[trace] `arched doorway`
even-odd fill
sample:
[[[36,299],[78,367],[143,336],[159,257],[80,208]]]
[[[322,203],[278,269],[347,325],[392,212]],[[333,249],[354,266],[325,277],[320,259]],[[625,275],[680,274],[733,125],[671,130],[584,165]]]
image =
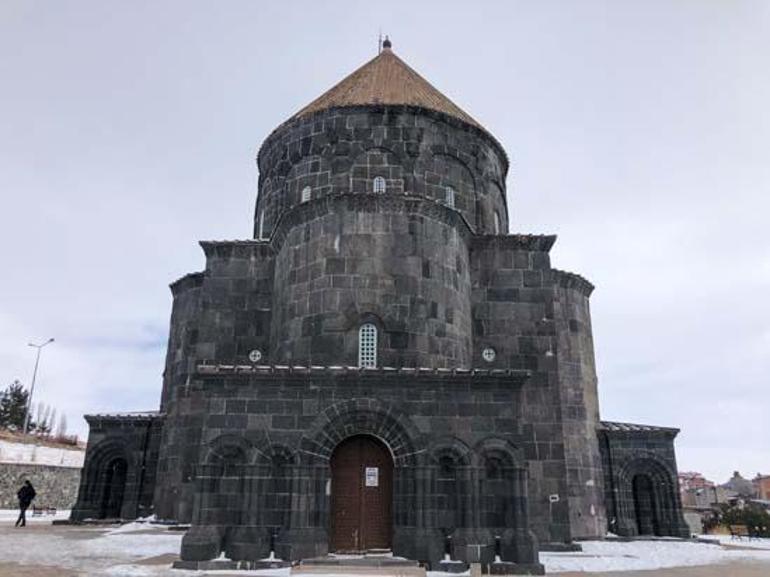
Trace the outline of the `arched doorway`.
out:
[[[375,437],[360,435],[343,440],[335,449],[331,458],[331,537],[330,550],[335,551],[359,551],[373,549],[390,549],[392,537],[392,497],[393,462],[389,449]]]
[[[121,515],[126,479],[127,467],[126,459],[118,458],[109,462],[104,473],[104,479],[103,492],[100,515],[101,518],[119,518]]]
[[[660,535],[659,524],[656,513],[656,501],[653,489],[652,481],[648,475],[638,474],[632,480],[634,506],[637,524],[637,530],[639,535]]]

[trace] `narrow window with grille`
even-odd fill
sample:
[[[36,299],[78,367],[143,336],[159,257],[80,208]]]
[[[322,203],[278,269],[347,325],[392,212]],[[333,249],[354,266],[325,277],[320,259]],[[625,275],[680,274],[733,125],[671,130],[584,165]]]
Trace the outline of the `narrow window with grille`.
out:
[[[445,204],[453,209],[455,206],[455,191],[453,187],[447,186],[445,190]]]
[[[366,323],[361,326],[359,330],[359,354],[358,365],[362,368],[372,368],[377,366],[377,327],[371,323]]]
[[[301,196],[301,201],[302,203],[307,202],[311,200],[312,192],[312,190],[310,186],[306,186],[302,189]]]
[[[384,178],[380,176],[374,178],[373,185],[373,191],[376,193],[382,193],[386,192],[386,182]]]
[[[258,230],[259,228],[258,237],[259,240],[264,240],[265,238],[264,223],[265,217],[264,219],[265,215],[264,209],[260,214],[259,219],[259,223]]]

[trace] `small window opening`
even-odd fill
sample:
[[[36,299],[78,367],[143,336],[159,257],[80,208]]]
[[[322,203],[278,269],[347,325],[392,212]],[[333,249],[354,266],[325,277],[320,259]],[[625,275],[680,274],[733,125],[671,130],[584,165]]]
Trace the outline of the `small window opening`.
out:
[[[448,207],[455,208],[455,191],[452,186],[447,186],[445,190],[445,202]]]
[[[448,455],[444,455],[438,459],[438,477],[445,480],[454,478],[456,473],[456,464],[454,459]]]
[[[380,176],[374,178],[373,185],[373,191],[376,193],[382,193],[386,192],[386,182],[384,178]]]
[[[377,327],[371,323],[366,323],[361,326],[359,330],[359,354],[358,365],[362,368],[373,368],[377,366]]]
[[[259,219],[258,234],[258,238],[259,240],[263,240],[265,239],[264,232],[264,220],[265,214],[264,209],[260,214]]]
[[[501,222],[500,215],[498,211],[494,211],[494,234],[501,234]]]
[[[312,190],[310,186],[306,186],[302,189],[301,196],[301,202],[307,202],[311,200],[312,192]]]

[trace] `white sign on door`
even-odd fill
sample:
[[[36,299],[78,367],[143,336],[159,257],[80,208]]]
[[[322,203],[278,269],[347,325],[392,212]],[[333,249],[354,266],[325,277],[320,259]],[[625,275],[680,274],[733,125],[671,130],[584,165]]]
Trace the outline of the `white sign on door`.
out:
[[[370,487],[377,487],[379,484],[379,469],[376,467],[365,467],[365,486]]]

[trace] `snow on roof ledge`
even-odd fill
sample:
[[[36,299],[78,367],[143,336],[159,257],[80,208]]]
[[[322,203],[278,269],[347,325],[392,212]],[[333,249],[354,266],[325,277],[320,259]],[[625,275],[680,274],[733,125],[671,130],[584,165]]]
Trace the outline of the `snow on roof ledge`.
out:
[[[642,432],[652,432],[676,434],[680,431],[678,428],[639,424],[617,422],[605,421],[601,421],[599,425],[599,430],[603,430],[609,432],[625,432],[629,433]]]
[[[162,417],[164,415],[158,411],[137,411],[133,412],[101,413],[84,415],[85,419],[90,422],[91,419],[130,420],[150,420]]]

